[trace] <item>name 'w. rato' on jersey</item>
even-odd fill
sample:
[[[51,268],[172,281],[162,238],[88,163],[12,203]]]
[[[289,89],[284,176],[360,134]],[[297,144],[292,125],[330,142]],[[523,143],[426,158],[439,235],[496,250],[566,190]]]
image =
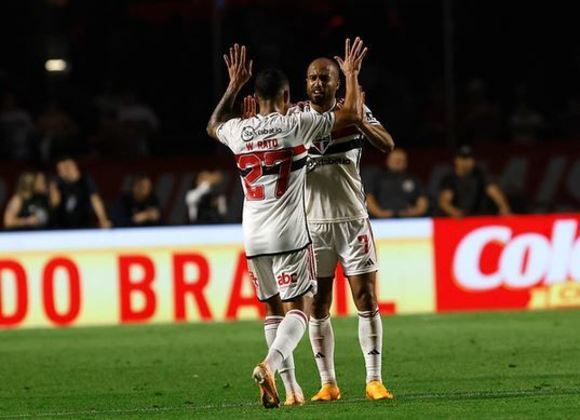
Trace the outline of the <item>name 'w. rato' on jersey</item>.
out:
[[[258,115],[248,119],[237,118],[220,125],[217,130],[217,136],[234,154],[239,171],[245,196],[242,221],[245,246],[247,257],[278,254],[303,249],[311,243],[306,220],[304,193],[308,151],[315,139],[328,136],[334,124],[334,113],[317,114],[309,113],[293,113],[287,116],[276,112],[265,116]]]
[[[326,223],[351,221],[368,217],[365,201],[365,194],[360,173],[360,163],[364,138],[361,132],[353,125],[326,135],[320,135],[309,148],[309,156],[310,160],[306,184],[306,202],[308,219],[308,223]],[[380,125],[379,121],[374,118],[369,108],[365,107],[365,117],[367,122],[374,125]],[[307,103],[302,110],[294,107],[293,112],[303,112],[315,115],[321,115]]]

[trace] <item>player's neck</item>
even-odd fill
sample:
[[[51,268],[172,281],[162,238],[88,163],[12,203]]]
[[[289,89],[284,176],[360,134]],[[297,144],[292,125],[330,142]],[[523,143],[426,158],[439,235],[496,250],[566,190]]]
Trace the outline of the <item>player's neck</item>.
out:
[[[320,105],[310,102],[310,105],[316,112],[321,113],[327,112],[334,108],[337,102],[335,97],[334,97]]]
[[[266,116],[272,113],[277,112],[283,114],[285,113],[284,104],[278,101],[264,100],[259,100],[259,115]]]

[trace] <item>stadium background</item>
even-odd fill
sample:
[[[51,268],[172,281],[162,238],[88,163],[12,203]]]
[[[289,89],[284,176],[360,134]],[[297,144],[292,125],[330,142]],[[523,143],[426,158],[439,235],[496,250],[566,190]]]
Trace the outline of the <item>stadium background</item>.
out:
[[[454,149],[463,144],[473,145],[478,161],[492,173],[508,197],[515,214],[509,217],[489,216],[454,220],[437,217],[373,222],[380,259],[379,293],[382,313],[403,315],[474,311],[573,308],[580,307],[580,84],[580,30],[567,3],[433,0],[368,1],[148,0],[27,0],[0,4],[0,94],[10,94],[35,120],[50,103],[58,103],[79,126],[69,151],[94,178],[106,203],[111,206],[135,173],[143,172],[152,178],[163,209],[165,227],[78,231],[0,232],[0,329],[131,324],[161,324],[191,321],[257,320],[264,312],[255,300],[242,251],[240,221],[240,186],[228,153],[205,135],[205,123],[226,81],[220,53],[234,41],[246,42],[259,68],[277,64],[290,75],[293,98],[304,98],[304,69],[313,56],[339,54],[345,35],[361,35],[371,48],[361,76],[369,105],[400,145],[409,151],[410,170],[418,175],[433,200],[442,176],[451,169]],[[160,124],[146,139],[147,149],[134,152],[104,127],[101,100],[129,92],[155,112]],[[229,203],[225,226],[187,226],[187,210],[182,198],[201,170],[223,170]],[[0,210],[13,193],[18,173],[31,169],[54,173],[53,159],[33,151],[25,158],[14,158],[2,142],[0,149]],[[531,136],[520,136],[510,121],[523,104],[543,119]],[[43,412],[16,390],[14,395],[1,394],[10,415]],[[333,310],[338,316],[355,313],[348,290],[339,270]],[[568,326],[577,312],[563,311],[525,319]],[[383,165],[384,157],[366,148],[362,165],[369,178]],[[564,394],[574,391],[574,365],[569,365],[569,382],[553,385]],[[46,71],[49,58],[65,61],[65,71]],[[402,383],[402,401],[423,399],[411,385],[407,394]],[[478,312],[468,328],[485,328],[485,315]],[[556,337],[552,351],[570,348],[570,344]],[[24,343],[10,331],[3,331],[7,343]],[[508,312],[504,319],[506,328],[519,317]],[[140,404],[111,404],[129,412]],[[497,331],[486,338],[494,340],[507,333]],[[523,343],[515,342],[506,347],[506,354]],[[27,338],[44,337],[33,328]],[[530,364],[549,356],[542,352]],[[89,405],[71,404],[84,411]],[[447,351],[444,344],[431,351]]]

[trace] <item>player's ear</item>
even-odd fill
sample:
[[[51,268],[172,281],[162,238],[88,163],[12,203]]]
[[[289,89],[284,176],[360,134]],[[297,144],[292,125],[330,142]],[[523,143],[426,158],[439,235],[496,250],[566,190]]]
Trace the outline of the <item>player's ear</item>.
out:
[[[284,103],[286,104],[290,102],[290,93],[288,89],[285,89],[283,93]]]

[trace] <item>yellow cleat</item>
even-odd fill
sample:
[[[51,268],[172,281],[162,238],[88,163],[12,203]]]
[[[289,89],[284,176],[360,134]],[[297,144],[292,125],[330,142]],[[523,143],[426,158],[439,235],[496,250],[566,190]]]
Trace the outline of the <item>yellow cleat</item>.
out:
[[[305,400],[303,394],[298,392],[291,392],[286,395],[286,399],[284,403],[284,406],[300,406],[304,404]]]
[[[260,390],[260,399],[264,408],[276,408],[280,406],[280,401],[275,382],[275,377],[265,363],[259,363],[255,368],[252,375]]]
[[[311,401],[329,401],[340,400],[341,397],[340,390],[336,384],[324,384],[318,392],[318,393],[314,395],[311,399]]]
[[[370,381],[366,386],[366,398],[370,400],[378,400],[389,399],[391,400],[395,398],[393,394],[384,386],[382,382],[376,380],[374,381]]]

